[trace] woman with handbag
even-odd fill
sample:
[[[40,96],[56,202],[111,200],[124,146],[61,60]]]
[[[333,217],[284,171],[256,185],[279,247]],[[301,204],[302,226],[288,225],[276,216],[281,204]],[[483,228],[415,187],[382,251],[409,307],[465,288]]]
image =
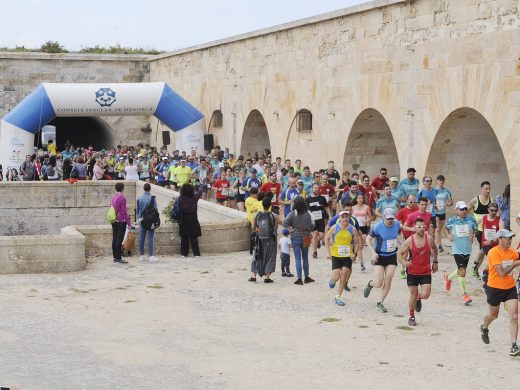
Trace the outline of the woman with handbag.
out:
[[[293,284],[300,285],[310,283],[315,281],[309,276],[309,263],[308,259],[309,249],[311,243],[312,237],[311,233],[314,225],[311,215],[308,211],[307,203],[302,196],[296,196],[293,201],[293,210],[288,214],[283,223],[283,227],[288,228],[291,233],[291,241],[295,257],[295,264],[297,275],[297,279]],[[302,262],[303,264],[303,273],[305,277],[302,282]]]

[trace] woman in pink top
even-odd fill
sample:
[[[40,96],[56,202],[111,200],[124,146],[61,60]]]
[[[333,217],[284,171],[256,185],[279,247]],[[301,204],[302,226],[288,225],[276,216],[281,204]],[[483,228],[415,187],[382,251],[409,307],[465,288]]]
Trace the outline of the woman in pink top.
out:
[[[356,198],[356,204],[352,208],[352,214],[358,222],[363,239],[364,243],[370,230],[370,225],[372,218],[372,212],[370,207],[365,204],[365,198],[363,194],[358,194]],[[364,272],[366,269],[363,262],[363,248],[359,248],[358,255],[360,262],[361,271]]]
[[[126,227],[131,228],[131,222],[127,210],[126,197],[123,195],[124,185],[121,181],[115,184],[116,193],[111,200],[111,204],[114,208],[116,213],[116,222],[112,223],[112,228],[113,236],[112,243],[113,261],[119,263],[126,264],[127,262],[121,258],[121,249],[126,229]]]

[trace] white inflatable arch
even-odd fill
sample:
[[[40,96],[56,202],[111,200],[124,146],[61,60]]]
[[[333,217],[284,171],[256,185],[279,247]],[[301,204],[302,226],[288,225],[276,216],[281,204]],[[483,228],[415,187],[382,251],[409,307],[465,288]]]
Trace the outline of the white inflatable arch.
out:
[[[152,83],[118,83],[110,84],[88,83],[84,84],[64,83],[43,83],[0,120],[0,162],[5,170],[10,167],[18,168],[25,159],[26,154],[33,154],[34,134],[56,117],[116,116],[137,115],[154,115],[174,132],[176,149],[189,152],[192,148],[203,152],[204,115],[176,93],[164,82]]]

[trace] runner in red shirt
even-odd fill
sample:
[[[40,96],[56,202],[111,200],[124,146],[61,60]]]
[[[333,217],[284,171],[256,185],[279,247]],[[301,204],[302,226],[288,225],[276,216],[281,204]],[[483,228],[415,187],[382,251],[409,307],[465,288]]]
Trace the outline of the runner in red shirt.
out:
[[[411,214],[419,210],[415,200],[415,195],[410,194],[407,198],[405,207],[401,208],[397,214],[396,219],[400,222],[403,236],[406,239],[414,233],[404,230],[404,225]]]
[[[229,200],[229,195],[230,183],[227,179],[226,171],[221,172],[221,178],[214,181],[212,186],[216,193],[216,199],[217,203],[221,204],[227,207]]]
[[[329,183],[329,176],[326,174],[322,174],[321,179],[321,183],[318,188],[318,195],[323,196],[326,200],[328,205],[327,208],[327,212],[329,216],[332,216],[333,203],[336,198],[336,194],[335,187]]]
[[[375,208],[375,204],[378,198],[377,192],[375,188],[374,187],[370,185],[370,180],[369,176],[365,175],[362,180],[362,184],[359,186],[359,190],[364,193],[365,197],[365,203],[370,206],[370,207],[373,212]]]
[[[275,214],[279,214],[279,200],[281,193],[281,187],[280,183],[277,183],[277,176],[276,172],[271,172],[269,177],[269,181],[265,183],[260,187],[259,191],[266,193],[273,192],[272,205],[272,209]]]
[[[432,220],[432,214],[426,211],[429,202],[428,198],[424,197],[420,197],[419,200],[418,210],[408,216],[408,217],[403,228],[404,231],[415,232],[415,222],[417,218],[422,218],[430,235],[430,236],[434,237],[434,233],[433,226],[429,224]]]
[[[409,316],[408,325],[412,326],[416,326],[415,311],[420,312],[422,308],[422,300],[429,298],[431,291],[431,274],[437,272],[438,266],[438,250],[436,245],[432,236],[426,233],[427,227],[423,218],[416,218],[414,222],[415,233],[407,239],[398,251],[398,260],[403,266],[407,267],[407,283],[409,290]],[[433,253],[433,261],[430,266],[430,258]],[[421,285],[421,292],[419,293],[419,285]]]
[[[389,182],[389,178],[387,176],[387,169],[385,168],[381,168],[380,171],[380,175],[374,178],[370,183],[371,186],[375,188],[378,193],[378,194],[382,194],[385,185],[390,183]]]

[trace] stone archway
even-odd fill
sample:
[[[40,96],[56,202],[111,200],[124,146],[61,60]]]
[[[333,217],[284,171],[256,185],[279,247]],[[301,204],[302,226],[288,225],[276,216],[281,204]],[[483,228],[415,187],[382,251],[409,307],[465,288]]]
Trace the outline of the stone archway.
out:
[[[369,108],[361,112],[354,122],[347,141],[343,163],[343,168],[351,172],[358,172],[364,169],[371,178],[378,175],[381,167],[387,168],[389,176],[399,176],[400,170],[398,155],[393,136],[387,122],[379,111]]]
[[[509,183],[509,177],[505,160],[500,144],[491,126],[481,113],[471,108],[464,107],[451,112],[442,123],[437,132],[430,150],[426,168],[426,174],[432,176],[434,180],[437,175],[442,174],[446,177],[446,187],[450,189],[454,197],[454,201],[461,200],[467,202],[480,192],[480,185],[482,181],[487,180],[491,182],[493,196],[504,191],[505,185]]]
[[[250,154],[252,155],[256,152],[262,155],[265,149],[271,149],[268,131],[265,121],[261,113],[255,109],[250,112],[245,123],[242,138],[240,150],[240,154],[247,156]]]

